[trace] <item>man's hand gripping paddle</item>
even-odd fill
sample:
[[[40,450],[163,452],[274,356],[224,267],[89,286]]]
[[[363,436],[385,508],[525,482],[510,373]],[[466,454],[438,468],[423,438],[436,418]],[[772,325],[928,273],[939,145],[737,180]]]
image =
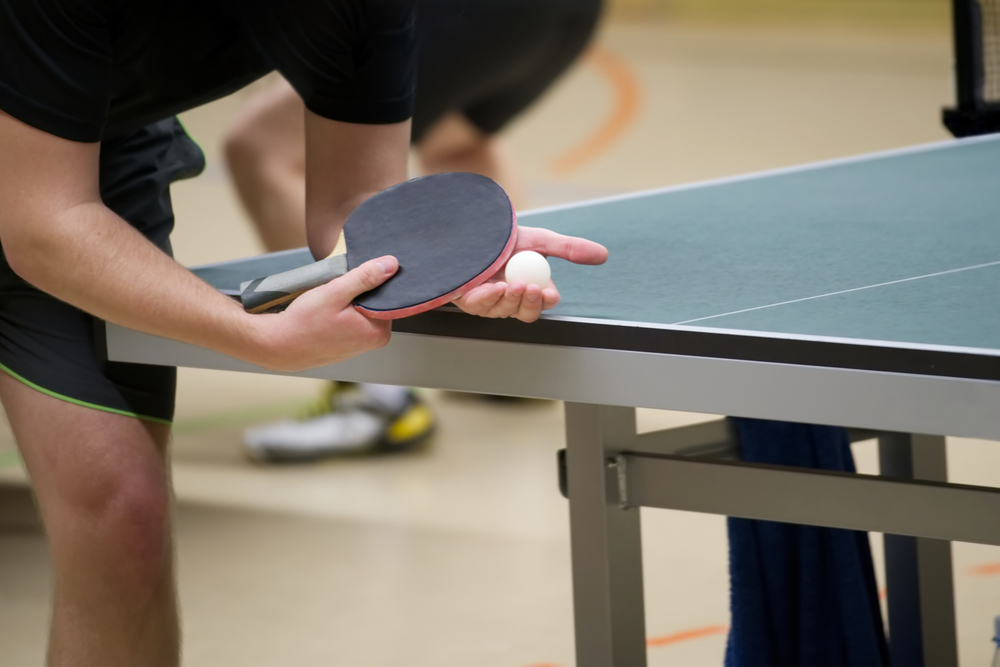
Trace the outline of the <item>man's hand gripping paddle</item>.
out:
[[[345,252],[338,254],[341,243],[331,256],[316,263],[240,284],[240,298],[246,310],[254,313],[263,312],[290,301],[300,294],[336,278],[369,260],[388,255],[395,256],[399,263],[398,272],[385,283],[355,299],[354,306],[370,318],[395,319],[421,313],[445,304],[486,281],[502,267],[512,253],[517,237],[516,217],[507,194],[491,178],[469,173],[448,173],[417,178],[391,187],[373,196],[358,206],[346,221],[343,232]]]

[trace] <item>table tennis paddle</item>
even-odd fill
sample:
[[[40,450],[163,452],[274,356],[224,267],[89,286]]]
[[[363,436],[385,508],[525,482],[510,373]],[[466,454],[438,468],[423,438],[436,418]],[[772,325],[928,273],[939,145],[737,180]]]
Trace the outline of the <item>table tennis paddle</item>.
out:
[[[444,173],[418,178],[390,187],[360,204],[347,219],[342,233],[346,251],[312,264],[240,284],[240,298],[246,310],[253,313],[264,312],[289,301],[304,292],[338,277],[369,260],[386,255],[394,255],[400,264],[397,273],[385,283],[355,299],[354,306],[367,316],[378,319],[395,319],[423,312],[445,304],[484,282],[500,269],[512,253],[517,237],[516,217],[509,199],[500,186],[487,177],[469,173]]]

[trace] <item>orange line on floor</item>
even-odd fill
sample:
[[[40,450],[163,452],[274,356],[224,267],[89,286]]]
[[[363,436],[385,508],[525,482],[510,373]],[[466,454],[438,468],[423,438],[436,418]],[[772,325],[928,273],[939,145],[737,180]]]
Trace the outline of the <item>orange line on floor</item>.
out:
[[[967,571],[973,575],[986,576],[1000,573],[1000,563],[989,563],[971,567]]]
[[[553,161],[551,167],[556,174],[562,176],[583,166],[611,147],[618,138],[629,128],[636,117],[640,102],[640,86],[637,78],[625,62],[611,51],[598,47],[593,47],[585,54],[585,62],[596,70],[608,83],[612,89],[615,98],[612,111],[602,124],[589,136],[580,143],[557,157]]]
[[[685,641],[728,632],[729,627],[722,625],[715,625],[683,631],[660,637],[647,638],[647,647],[656,647],[669,645],[679,643]],[[539,663],[526,666],[529,667],[561,667],[560,665],[549,663]]]
[[[720,625],[714,625],[701,628],[687,630],[660,637],[655,637],[647,639],[647,646],[654,647],[669,645],[689,640],[728,632],[728,626]]]

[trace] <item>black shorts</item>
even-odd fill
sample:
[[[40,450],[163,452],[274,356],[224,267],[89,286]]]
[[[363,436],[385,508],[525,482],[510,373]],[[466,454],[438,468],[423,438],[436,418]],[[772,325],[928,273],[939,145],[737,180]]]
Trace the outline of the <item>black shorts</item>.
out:
[[[12,271],[4,256],[0,255],[0,367],[15,378],[56,398],[106,411],[169,424],[173,417],[176,382],[176,368],[105,361],[95,347],[95,318],[29,285]],[[172,182],[199,174],[204,167],[204,155],[175,118],[170,118],[102,142],[100,158],[100,192],[105,204],[167,253],[171,253],[169,237],[174,222],[169,189]]]
[[[577,58],[592,36],[601,11],[601,0],[426,0],[418,4],[418,32],[420,39],[418,78],[412,133],[413,142],[418,143],[429,128],[447,112],[459,111],[482,132],[492,135],[537,99]]]

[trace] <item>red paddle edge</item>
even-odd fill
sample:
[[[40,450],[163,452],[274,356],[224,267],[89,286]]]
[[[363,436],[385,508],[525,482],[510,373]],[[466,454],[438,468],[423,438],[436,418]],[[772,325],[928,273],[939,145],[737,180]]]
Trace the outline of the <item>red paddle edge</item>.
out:
[[[516,244],[517,236],[517,221],[516,212],[512,211],[512,226],[510,236],[506,245],[496,260],[486,269],[473,279],[453,291],[429,301],[405,308],[389,310],[371,310],[355,304],[356,309],[369,318],[386,320],[399,319],[428,311],[446,304],[465,293],[485,282],[500,270],[510,257]]]

